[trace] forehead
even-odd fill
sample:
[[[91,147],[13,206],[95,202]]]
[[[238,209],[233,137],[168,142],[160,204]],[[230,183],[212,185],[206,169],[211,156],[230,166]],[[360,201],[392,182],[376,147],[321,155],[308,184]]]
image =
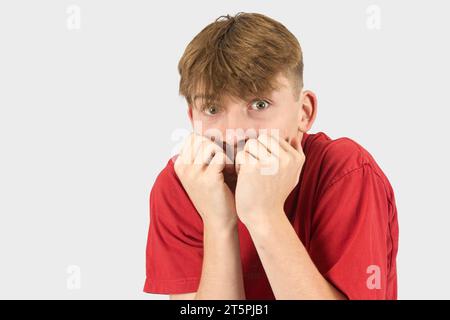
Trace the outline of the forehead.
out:
[[[226,93],[215,95],[217,96],[204,94],[199,90],[192,96],[192,100],[193,104],[199,106],[203,105],[207,103],[219,103],[224,105],[230,103],[239,103],[246,102],[246,100],[256,98],[261,98],[265,97],[275,99],[287,93],[289,93],[292,88],[291,83],[287,77],[280,73],[275,79],[276,89],[269,92],[257,94],[248,94],[247,97],[236,97]]]

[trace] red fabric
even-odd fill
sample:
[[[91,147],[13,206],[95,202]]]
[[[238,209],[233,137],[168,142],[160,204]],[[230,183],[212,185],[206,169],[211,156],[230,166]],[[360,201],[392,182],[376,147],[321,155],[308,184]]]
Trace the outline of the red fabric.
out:
[[[304,134],[302,145],[306,158],[298,184],[285,201],[285,211],[295,230],[322,275],[350,299],[397,299],[396,259],[398,244],[398,232],[397,213],[393,191],[389,182],[370,154],[357,143],[347,138],[332,140],[325,133]],[[150,220],[146,256],[146,278],[144,291],[150,293],[170,294],[196,292],[201,275],[203,251],[203,228],[202,221],[175,173],[172,158],[156,179],[150,194]],[[246,295],[247,299],[275,299],[248,230],[239,222],[240,245]],[[376,275],[380,278],[379,286],[373,286]]]

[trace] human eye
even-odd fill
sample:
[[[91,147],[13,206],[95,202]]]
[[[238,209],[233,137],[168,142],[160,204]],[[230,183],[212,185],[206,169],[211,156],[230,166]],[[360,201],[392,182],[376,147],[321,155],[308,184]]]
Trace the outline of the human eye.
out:
[[[262,99],[256,99],[258,100],[254,100],[251,104],[251,109],[259,111],[267,109],[271,104],[269,101]]]
[[[203,107],[202,111],[206,114],[210,116],[213,116],[217,114],[220,110],[220,108],[218,106],[214,105],[209,105],[211,106],[207,106]]]

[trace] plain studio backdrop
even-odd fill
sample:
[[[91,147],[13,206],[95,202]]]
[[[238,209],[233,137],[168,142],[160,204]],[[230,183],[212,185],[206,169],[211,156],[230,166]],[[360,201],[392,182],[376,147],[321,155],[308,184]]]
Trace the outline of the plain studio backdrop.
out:
[[[250,1],[33,1],[3,0],[0,4],[0,298],[85,298],[164,299],[168,297],[142,293],[145,275],[145,249],[149,218],[148,197],[155,178],[190,128],[184,100],[178,95],[177,63],[189,41],[205,26],[221,15],[243,11],[263,13],[281,22],[299,39],[304,52],[305,86],[318,94],[318,117],[311,132],[323,131],[333,138],[347,136],[362,144],[373,155],[392,183],[396,197],[400,228],[398,263],[399,298],[450,298],[449,224],[450,220],[449,190],[450,170],[449,136],[450,6],[446,1]]]

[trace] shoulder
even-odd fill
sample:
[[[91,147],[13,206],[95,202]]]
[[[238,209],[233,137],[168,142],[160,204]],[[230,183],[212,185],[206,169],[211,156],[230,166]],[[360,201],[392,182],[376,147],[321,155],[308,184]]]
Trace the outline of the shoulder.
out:
[[[343,137],[335,139],[331,139],[329,136],[322,132],[319,132],[315,134],[309,134],[305,146],[305,155],[310,156],[316,160],[324,161],[327,167],[332,167],[338,170],[350,169],[354,167],[359,167],[365,163],[369,163],[374,161],[370,153],[355,141],[347,137]]]
[[[169,159],[164,167],[158,174],[153,185],[152,190],[159,189],[175,188],[176,185],[181,185],[181,184],[176,174],[174,167],[174,163],[178,155],[175,155]]]
[[[184,189],[174,169],[174,163],[177,157],[177,155],[168,160],[164,168],[159,172],[151,189],[150,194],[150,215],[156,219],[163,219],[167,221],[172,220],[174,225],[188,225],[194,228],[201,228],[201,219],[196,210],[188,195]]]
[[[371,174],[386,190],[390,194],[392,189],[387,178],[369,151],[368,151],[356,141],[347,137],[341,137],[336,139],[332,139],[322,131],[315,134],[309,134],[306,140],[304,153],[306,157],[305,166],[306,173],[314,175],[318,184],[318,192],[323,191],[345,177],[350,177],[359,173],[364,170],[367,174]]]

